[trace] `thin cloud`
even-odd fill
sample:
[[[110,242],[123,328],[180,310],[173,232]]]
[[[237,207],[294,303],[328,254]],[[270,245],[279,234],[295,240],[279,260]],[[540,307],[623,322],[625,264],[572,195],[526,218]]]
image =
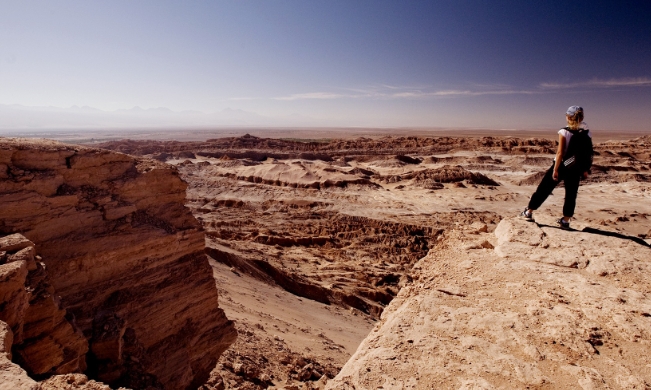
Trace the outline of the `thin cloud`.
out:
[[[403,88],[390,86],[383,86],[385,90],[380,88],[358,89],[347,89],[358,93],[356,94],[348,94],[321,92],[304,93],[272,98],[275,100],[289,101],[309,99],[402,99],[461,97],[466,96],[501,95],[528,94],[540,93],[541,91],[505,89],[481,90],[436,90],[432,91],[420,90],[404,90]]]
[[[492,83],[488,84],[482,83],[471,83],[470,85],[473,87],[493,90],[504,89],[510,89],[511,87],[510,85],[497,83]]]
[[[595,79],[583,82],[567,83],[541,83],[539,88],[546,89],[564,89],[575,88],[598,87],[602,88],[625,87],[647,87],[651,86],[651,78],[643,77],[637,78],[627,78],[603,80]]]
[[[536,91],[522,90],[512,90],[490,90],[484,91],[462,90],[442,90],[430,92],[424,92],[420,91],[395,93],[390,96],[398,98],[413,98],[436,97],[446,97],[469,96],[499,95],[529,94],[537,93]]]
[[[556,90],[586,88],[647,87],[651,87],[651,78],[644,77],[626,78],[604,80],[596,79],[581,82],[565,83],[544,82],[539,84],[537,88],[527,89],[514,89],[507,85],[497,84],[473,84],[470,89],[449,89],[435,90],[429,87],[405,86],[400,86],[385,84],[359,88],[343,88],[339,90],[349,91],[353,93],[310,92],[271,98],[275,100],[288,101],[312,99],[314,100],[321,99],[408,99],[469,97],[493,95],[529,95],[545,93],[550,93]]]
[[[600,81],[602,80],[597,80],[590,82],[590,85],[600,86],[607,87],[616,87],[623,86],[640,87],[651,86],[651,79],[647,78],[630,78],[628,79],[615,79]]]
[[[431,86],[425,85],[420,85],[400,86],[384,84],[381,84],[380,87],[381,88],[392,90],[422,90],[426,89],[431,88]]]
[[[332,93],[322,92],[313,92],[311,93],[307,93],[288,95],[290,96],[278,97],[274,98],[274,100],[280,100],[287,101],[309,99],[330,99],[349,98],[355,96]]]
[[[344,88],[344,90],[355,92],[359,93],[358,97],[378,97],[376,96],[384,97],[397,93],[394,91],[413,92],[419,92],[424,90],[431,89],[431,86],[423,85],[419,85],[401,86],[385,84],[380,84],[378,85],[369,86],[362,88]]]

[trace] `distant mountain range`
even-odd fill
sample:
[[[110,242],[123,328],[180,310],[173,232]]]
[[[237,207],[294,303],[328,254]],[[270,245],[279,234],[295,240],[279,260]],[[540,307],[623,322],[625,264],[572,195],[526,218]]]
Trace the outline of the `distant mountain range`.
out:
[[[163,107],[145,109],[136,106],[130,109],[120,109],[113,111],[107,111],[87,106],[74,106],[66,108],[47,106],[40,107],[17,105],[0,105],[0,133],[14,130],[37,129],[69,129],[92,128],[138,128],[183,127],[189,126],[198,127],[231,126],[309,126],[322,125],[313,119],[297,114],[284,117],[268,117],[244,110],[228,108],[212,113],[206,113],[198,111],[176,111]]]

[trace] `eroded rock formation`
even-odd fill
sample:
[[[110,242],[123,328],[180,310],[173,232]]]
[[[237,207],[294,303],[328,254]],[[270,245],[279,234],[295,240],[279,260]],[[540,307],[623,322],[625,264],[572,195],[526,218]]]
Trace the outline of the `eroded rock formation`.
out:
[[[399,175],[392,175],[376,178],[385,183],[395,183],[409,181],[411,186],[429,189],[439,189],[444,188],[442,183],[458,183],[464,181],[470,184],[486,185],[495,186],[499,186],[499,183],[482,174],[469,171],[460,166],[452,166],[446,165],[436,169],[426,169]]]
[[[4,265],[19,267],[14,271],[16,280],[24,278],[49,294],[54,291],[80,331],[89,351],[86,361],[88,375],[110,384],[139,388],[147,387],[177,389],[196,388],[207,379],[219,356],[235,339],[234,327],[219,308],[215,283],[204,253],[204,235],[201,227],[184,206],[186,184],[179,178],[176,169],[154,161],[139,159],[108,151],[43,141],[0,139],[0,233],[9,234],[19,232],[36,244],[50,282],[43,278],[39,266],[13,261]],[[25,367],[32,375],[83,371],[83,360],[69,360],[68,343],[64,343],[61,363]],[[52,331],[40,326],[19,328],[11,319],[6,321],[13,330],[15,339],[28,342],[39,332],[58,335],[56,325]],[[57,310],[40,308],[30,315],[29,307],[43,303],[28,300],[31,306],[20,303],[12,312],[23,310],[28,323],[38,323],[40,315],[64,318]],[[16,296],[11,302],[26,302],[24,297]],[[73,348],[81,356],[84,346]]]
[[[549,139],[502,137],[392,137],[301,141],[294,139],[268,139],[249,136],[216,139],[200,142],[116,141],[103,146],[139,155],[147,155],[178,166],[180,174],[188,183],[188,205],[207,230],[209,253],[239,278],[249,274],[271,285],[278,285],[298,296],[329,303],[333,311],[342,307],[361,317],[377,318],[385,306],[413,276],[422,274],[412,266],[438,243],[441,233],[482,222],[490,233],[502,217],[516,215],[526,203],[545,170],[551,165],[556,147],[556,132],[549,131]],[[648,223],[651,212],[648,205],[651,139],[647,136],[629,141],[601,142],[607,135],[597,133],[595,164],[592,175],[583,184],[573,226],[604,229],[641,240],[651,238]],[[233,352],[223,355],[222,376],[226,386],[255,386],[260,377],[241,375],[249,370],[234,369],[235,363],[260,362],[278,348],[271,332],[288,331],[281,323],[263,330],[239,321],[238,328],[255,336],[241,338]],[[479,232],[471,241],[461,240],[458,252],[489,251],[497,242],[493,236]],[[536,215],[542,219],[558,214],[564,190],[559,187]],[[313,353],[314,362],[343,364],[341,357],[329,362]],[[233,298],[232,307],[248,312],[248,307]],[[283,369],[267,368],[267,373],[283,378]],[[287,339],[287,347],[299,351],[304,347]],[[267,349],[260,349],[258,340],[269,340]],[[443,289],[452,294],[464,294],[445,285]],[[284,321],[294,323],[292,319],[279,315]],[[512,133],[526,137],[529,132]]]
[[[555,139],[503,137],[384,137],[375,139],[365,138],[343,140],[339,139],[317,142],[262,138],[246,135],[241,137],[210,139],[204,142],[146,141],[121,140],[104,143],[102,147],[136,155],[149,155],[162,161],[200,156],[218,158],[246,159],[252,161],[263,161],[269,158],[332,161],[375,161],[376,166],[387,167],[427,164],[463,164],[466,169],[499,171],[527,166],[537,166],[541,169],[547,169],[556,150]],[[644,136],[628,141],[609,141],[595,144],[595,165],[589,182],[601,182],[605,181],[617,183],[633,179],[640,182],[650,182],[651,136]],[[432,156],[436,154],[453,154],[462,151],[469,151],[515,157],[504,166],[504,161],[488,156]],[[257,183],[274,184],[276,180],[248,174],[243,180]],[[323,183],[313,182],[313,188],[324,188]],[[374,184],[367,181],[357,178],[359,184]],[[287,185],[290,181],[280,180],[277,185]],[[293,183],[300,187],[304,183]],[[339,185],[346,183],[344,178]]]
[[[25,370],[18,365],[12,362],[12,354],[11,349],[14,341],[12,329],[6,322],[0,320],[0,390],[37,390],[37,382],[28,376]],[[0,277],[4,283],[4,269],[0,271]]]
[[[13,360],[35,377],[74,372],[80,372],[86,369],[86,359],[85,355],[88,350],[88,342],[73,324],[66,319],[66,311],[61,308],[54,290],[50,283],[44,264],[37,260],[34,244],[19,233],[0,238],[0,272],[0,320],[5,322],[12,330],[12,348],[14,356]]]
[[[183,158],[180,153],[194,152],[197,156],[217,157],[228,156],[232,158],[247,158],[260,161],[267,158],[288,159],[295,158],[309,160],[319,159],[325,161],[340,156],[359,159],[360,156],[397,156],[399,161],[409,164],[418,162],[408,155],[415,153],[423,155],[449,152],[462,149],[503,152],[514,154],[537,153],[554,153],[554,141],[536,138],[492,137],[460,138],[456,137],[394,137],[346,139],[334,139],[321,142],[264,138],[246,135],[241,137],[209,139],[204,142],[146,141],[123,140],[107,142],[100,146],[135,155],[155,154],[164,158],[172,157]]]

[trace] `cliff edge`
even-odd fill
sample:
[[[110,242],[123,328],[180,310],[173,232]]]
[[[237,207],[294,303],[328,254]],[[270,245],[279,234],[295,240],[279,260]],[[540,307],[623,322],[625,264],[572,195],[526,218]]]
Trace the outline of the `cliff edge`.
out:
[[[648,276],[651,271],[651,250],[645,242],[611,236],[599,231],[567,231],[542,223],[532,223],[516,219],[504,219],[492,235],[476,228],[449,232],[414,268],[414,282],[402,289],[384,312],[380,321],[334,380],[328,383],[329,389],[434,389],[547,389],[570,388],[595,389],[647,389],[651,387],[651,283]]]
[[[20,233],[35,245],[40,256],[37,264],[48,277],[48,283],[61,309],[67,312],[64,323],[72,325],[83,341],[74,348],[61,344],[62,361],[35,369],[28,365],[22,367],[33,377],[84,371],[90,377],[115,386],[179,389],[196,388],[205,381],[220,355],[236,338],[233,325],[218,306],[218,295],[211,269],[204,253],[204,234],[199,224],[184,205],[186,185],[179,177],[175,169],[164,164],[108,151],[42,140],[0,139],[0,235]],[[22,336],[13,329],[15,346]],[[0,312],[5,317],[11,315],[4,307]]]

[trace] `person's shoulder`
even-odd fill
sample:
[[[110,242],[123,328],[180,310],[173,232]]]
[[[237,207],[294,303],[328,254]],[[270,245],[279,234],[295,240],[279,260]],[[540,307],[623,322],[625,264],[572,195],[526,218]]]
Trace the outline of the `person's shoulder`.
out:
[[[572,134],[567,128],[563,128],[559,130],[558,133],[559,134],[566,138],[571,137],[572,135]]]

